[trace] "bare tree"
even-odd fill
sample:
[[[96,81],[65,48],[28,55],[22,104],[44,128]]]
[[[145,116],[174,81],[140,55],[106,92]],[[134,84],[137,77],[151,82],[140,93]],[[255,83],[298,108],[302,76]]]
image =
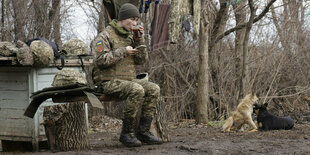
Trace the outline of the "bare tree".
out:
[[[54,40],[60,47],[62,45],[61,36],[60,30],[61,26],[60,27],[61,23],[60,14],[61,0],[53,0],[52,2],[52,6],[49,17],[50,17],[50,21],[54,21],[52,22],[54,23],[49,25],[53,25],[53,33],[52,31]]]
[[[201,3],[201,9],[202,7],[201,14],[200,28],[199,43],[199,66],[198,79],[197,100],[197,105],[196,109],[197,109],[196,123],[208,123],[208,112],[209,92],[208,84],[209,78],[209,64],[208,59],[209,55],[208,48],[208,40],[209,24],[209,20],[207,16],[207,14],[209,11],[209,3],[206,3],[208,2],[202,0]]]
[[[1,40],[3,41],[7,40],[5,38],[4,32],[5,34],[5,26],[4,22],[5,14],[5,5],[4,7],[5,3],[5,0],[2,0],[1,3]]]
[[[13,0],[12,3],[14,14],[13,16],[14,20],[14,25],[15,41],[20,40],[25,40],[26,36],[25,35],[25,27],[24,27],[26,22],[25,21],[26,17],[25,19],[26,13],[28,0],[21,1],[17,0]]]

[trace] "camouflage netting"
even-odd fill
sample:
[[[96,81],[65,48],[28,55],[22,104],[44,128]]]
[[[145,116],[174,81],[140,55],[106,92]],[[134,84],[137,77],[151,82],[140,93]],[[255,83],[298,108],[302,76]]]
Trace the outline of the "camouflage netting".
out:
[[[56,87],[57,86],[63,86],[73,84],[79,83],[80,84],[87,84],[87,82],[85,76],[77,70],[70,68],[65,68],[63,69],[57,73],[56,74],[53,81],[52,86]]]
[[[30,46],[30,49],[33,54],[34,62],[34,66],[38,67],[42,67],[47,66],[53,61],[54,57],[54,53],[52,47],[43,41],[39,40],[35,40],[37,41],[33,41]]]
[[[12,56],[16,53],[18,52],[18,48],[17,48],[10,42],[0,42],[0,56],[6,56],[4,57]]]
[[[78,39],[72,39],[68,41],[63,45],[62,50],[62,52],[67,53],[67,56],[75,56],[82,55],[86,55],[90,54],[88,52],[88,48],[86,44],[82,41]]]

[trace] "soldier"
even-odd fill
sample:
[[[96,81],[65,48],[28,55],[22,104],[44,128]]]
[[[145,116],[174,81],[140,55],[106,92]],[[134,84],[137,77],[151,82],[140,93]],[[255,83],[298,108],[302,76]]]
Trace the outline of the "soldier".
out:
[[[141,142],[149,144],[161,144],[163,139],[156,137],[150,132],[150,128],[154,115],[156,109],[156,105],[160,94],[160,90],[159,86],[146,80],[135,79],[136,76],[135,65],[143,64],[146,60],[147,56],[145,49],[134,49],[145,42],[141,36],[144,32],[142,25],[138,29],[138,33],[133,34],[133,29],[137,26],[137,22],[139,18],[139,13],[137,7],[129,3],[127,3],[122,5],[119,11],[118,19],[112,20],[106,28],[93,39],[91,47],[94,57],[93,80],[95,85],[103,87],[103,93],[117,97],[126,100],[126,105],[123,111],[124,116],[123,121],[123,125],[119,141],[128,146],[141,146]],[[140,107],[141,111],[140,123],[136,133],[134,131],[135,120],[136,114]]]

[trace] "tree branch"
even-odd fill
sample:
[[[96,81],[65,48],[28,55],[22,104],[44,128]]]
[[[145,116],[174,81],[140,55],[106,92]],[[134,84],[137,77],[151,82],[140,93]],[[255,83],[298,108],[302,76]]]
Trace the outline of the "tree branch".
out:
[[[226,31],[222,34],[217,37],[214,42],[214,44],[215,44],[224,37],[237,30],[244,28],[246,26],[247,26],[248,23],[243,23],[239,25],[237,25],[237,26]],[[269,9],[276,0],[271,0],[263,11],[259,15],[255,17],[253,23],[254,23],[260,20],[269,10]]]

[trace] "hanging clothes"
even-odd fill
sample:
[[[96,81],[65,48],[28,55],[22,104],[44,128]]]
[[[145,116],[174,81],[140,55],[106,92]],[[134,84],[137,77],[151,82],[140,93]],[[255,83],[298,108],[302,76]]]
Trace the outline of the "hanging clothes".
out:
[[[143,6],[144,8],[144,13],[147,13],[148,10],[150,5],[151,4],[153,0],[140,0],[140,5],[139,10],[140,14],[143,13]],[[159,4],[160,0],[154,0],[156,5]]]
[[[151,39],[151,51],[157,50],[158,49],[167,47],[169,43],[169,28],[168,21],[170,14],[170,5],[168,4],[156,4],[155,7],[154,18],[152,22],[150,35],[152,36]]]

